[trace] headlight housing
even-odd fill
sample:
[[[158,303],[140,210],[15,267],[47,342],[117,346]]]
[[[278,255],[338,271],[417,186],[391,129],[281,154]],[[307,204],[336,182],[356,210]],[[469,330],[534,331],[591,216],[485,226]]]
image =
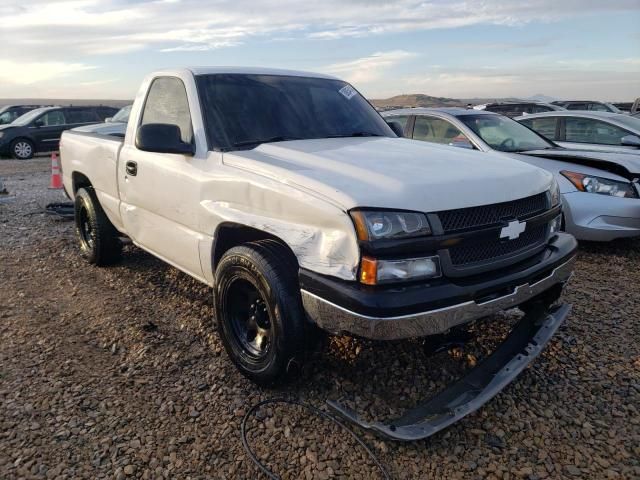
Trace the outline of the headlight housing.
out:
[[[558,183],[554,178],[552,182],[552,184],[550,188],[551,206],[554,207],[560,204],[561,199],[560,194],[560,189]]]
[[[425,214],[417,212],[385,211],[364,210],[354,210],[350,212],[355,226],[358,239],[362,241],[373,241],[387,239],[400,239],[431,235],[431,228]]]
[[[596,176],[583,174],[569,171],[561,171],[560,173],[564,176],[580,191],[624,198],[639,198],[637,193],[632,183],[628,182],[614,180]]]

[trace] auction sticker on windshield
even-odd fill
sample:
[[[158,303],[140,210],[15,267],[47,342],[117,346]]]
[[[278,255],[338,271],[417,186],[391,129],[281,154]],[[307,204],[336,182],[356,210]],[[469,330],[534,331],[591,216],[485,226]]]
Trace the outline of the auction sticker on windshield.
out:
[[[342,88],[339,91],[344,97],[350,100],[357,93],[353,87],[349,85],[347,85]]]

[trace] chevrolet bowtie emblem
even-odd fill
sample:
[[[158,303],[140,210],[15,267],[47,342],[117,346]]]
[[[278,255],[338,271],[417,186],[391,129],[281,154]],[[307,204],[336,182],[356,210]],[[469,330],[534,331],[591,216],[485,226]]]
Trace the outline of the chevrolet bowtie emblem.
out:
[[[514,220],[509,222],[507,226],[503,227],[500,233],[500,238],[507,238],[511,240],[518,238],[520,234],[524,232],[526,228],[526,222],[519,222],[518,220]]]

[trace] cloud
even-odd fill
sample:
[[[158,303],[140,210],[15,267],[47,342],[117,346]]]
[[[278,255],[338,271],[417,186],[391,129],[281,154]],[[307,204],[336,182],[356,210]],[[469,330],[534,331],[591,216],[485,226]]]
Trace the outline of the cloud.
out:
[[[96,67],[79,63],[51,62],[19,62],[0,59],[0,82],[17,85],[30,85],[72,75],[73,74],[93,69]]]
[[[20,55],[59,59],[63,51],[65,56],[121,53],[141,49],[153,49],[166,52],[212,50],[240,45],[253,38],[271,36],[284,37],[291,36],[315,39],[330,39],[371,36],[387,33],[454,27],[482,24],[521,25],[534,21],[553,22],[580,14],[604,11],[637,11],[637,0],[611,0],[607,2],[591,0],[530,0],[526,2],[506,2],[502,0],[486,0],[482,2],[432,0],[364,1],[325,0],[321,2],[302,2],[294,0],[143,0],[132,2],[127,0],[3,0],[0,10],[0,41],[11,46],[1,55],[19,59]]]
[[[352,83],[361,84],[368,83],[379,79],[384,72],[396,64],[405,60],[416,56],[416,54],[402,50],[396,50],[385,52],[378,52],[368,56],[345,62],[332,64],[320,69],[323,71],[340,77]]]

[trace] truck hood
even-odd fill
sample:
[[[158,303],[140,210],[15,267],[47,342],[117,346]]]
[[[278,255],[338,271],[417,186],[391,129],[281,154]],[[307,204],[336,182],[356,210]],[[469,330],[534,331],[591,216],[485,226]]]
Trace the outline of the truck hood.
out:
[[[400,138],[372,137],[363,138],[314,139],[263,144],[251,150],[223,153],[224,164],[263,175],[322,196],[346,210],[356,207],[396,208],[430,212],[504,202],[537,194],[548,189],[552,178],[550,173],[531,165],[492,154],[453,148]]]
[[[603,151],[576,150],[572,149],[556,148],[558,149],[538,150],[534,150],[522,152],[523,154],[584,165],[610,171],[631,180],[640,176],[640,156],[636,153],[607,152]]]

